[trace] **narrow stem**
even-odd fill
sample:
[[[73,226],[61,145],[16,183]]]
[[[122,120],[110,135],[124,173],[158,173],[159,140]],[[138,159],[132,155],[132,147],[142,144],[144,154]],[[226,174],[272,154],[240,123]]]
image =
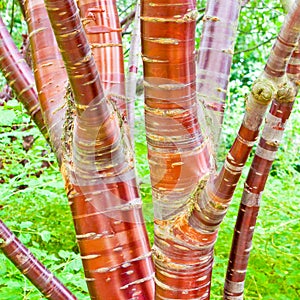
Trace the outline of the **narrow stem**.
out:
[[[134,127],[135,121],[134,110],[136,94],[137,78],[138,66],[138,62],[140,54],[140,39],[141,35],[140,30],[140,1],[138,0],[135,10],[134,24],[133,29],[131,36],[131,41],[129,53],[128,68],[128,73],[126,81],[126,91],[127,105],[128,121],[130,128],[131,137],[132,145],[134,145]]]
[[[249,172],[245,185],[244,191],[241,202],[234,234],[228,266],[224,291],[224,299],[243,299],[244,284],[249,257],[252,244],[252,238],[260,204],[261,197],[273,162],[280,143],[282,139],[283,132],[285,124],[291,112],[293,101],[286,102],[273,101],[270,111],[266,118],[266,123]]]
[[[128,14],[125,18],[120,21],[120,25],[122,26],[127,25],[128,22],[130,24],[133,20],[135,18],[136,12],[136,8]]]
[[[267,63],[265,67],[264,72],[266,76],[274,80],[274,78],[279,78],[283,77],[286,71],[286,67],[292,52],[294,50],[298,43],[300,28],[300,0],[295,0],[293,5],[286,17],[283,25],[275,43],[272,49]]]
[[[65,96],[67,91],[68,79],[64,64],[55,39],[43,0],[27,0],[25,3],[25,13],[30,39],[34,73],[35,79],[40,105],[49,134],[50,139],[53,150],[57,157],[60,165],[62,160],[62,149],[61,144],[66,111],[66,103]]]
[[[252,240],[263,191],[273,162],[282,139],[284,130],[292,109],[299,86],[294,85],[294,97],[288,99],[279,91],[276,98],[273,102],[266,119],[265,125],[247,177],[235,227],[234,234],[228,265],[224,291],[224,299],[243,299],[244,287],[248,262],[252,245]],[[294,51],[289,63],[287,70],[288,74],[292,71],[292,76],[300,76],[299,45],[298,49]]]
[[[225,105],[230,72],[234,50],[238,21],[241,5],[241,1],[237,0],[209,0],[203,20],[204,24],[201,40],[197,66],[198,75],[197,76],[197,96],[203,110],[202,115],[200,115],[201,125],[204,132],[208,135],[212,142],[215,153],[218,147],[223,120]]]
[[[0,219],[0,248],[3,252],[26,277],[38,288],[45,297],[54,300],[61,300],[76,299],[76,297],[46,268],[34,257],[31,253],[16,237]]]
[[[24,105],[28,113],[46,138],[48,140],[48,135],[46,127],[43,118],[38,99],[37,93],[35,89],[35,84],[32,72],[28,65],[24,59],[21,55],[14,43],[6,27],[3,22],[2,18],[0,16],[0,66],[3,73],[6,79],[10,84],[10,85],[15,92],[18,100]]]

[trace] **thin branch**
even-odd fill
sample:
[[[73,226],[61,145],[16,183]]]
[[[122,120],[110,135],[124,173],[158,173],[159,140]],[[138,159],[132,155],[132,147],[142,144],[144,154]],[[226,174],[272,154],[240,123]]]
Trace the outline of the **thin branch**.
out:
[[[252,240],[263,191],[279,146],[283,138],[283,133],[288,119],[291,113],[292,109],[299,86],[295,85],[288,81],[287,84],[291,90],[290,94],[285,92],[287,87],[283,86],[278,91],[267,116],[260,140],[247,177],[235,227],[233,241],[229,258],[226,278],[224,290],[224,299],[230,299],[235,298],[239,299],[243,298],[244,286],[246,275],[246,271],[250,254],[250,250],[252,247]],[[287,69],[291,79],[297,78],[300,74],[299,48],[294,51]]]
[[[76,297],[40,262],[32,254],[9,229],[3,222],[4,221],[0,220],[0,248],[7,257],[40,291],[47,298],[54,300],[67,300],[76,299]]]
[[[12,34],[13,29],[14,25],[15,13],[15,0],[13,0],[12,7],[11,19],[10,24],[10,34]]]
[[[123,26],[126,24],[127,26],[127,23],[131,24],[135,16],[136,11],[136,7],[132,12],[128,14],[125,18],[120,21],[120,25]]]
[[[128,121],[130,128],[132,147],[134,144],[134,127],[135,119],[134,110],[136,94],[137,77],[138,67],[138,61],[140,53],[140,35],[141,37],[140,28],[140,11],[141,9],[139,0],[135,9],[135,14],[134,25],[131,37],[131,41],[130,48],[128,64],[129,68],[127,77],[126,84],[127,111]]]
[[[237,55],[238,54],[252,51],[266,44],[275,39],[276,39],[276,36],[272,36],[272,37],[261,43],[254,46],[250,48],[245,49],[234,52],[234,55]]]

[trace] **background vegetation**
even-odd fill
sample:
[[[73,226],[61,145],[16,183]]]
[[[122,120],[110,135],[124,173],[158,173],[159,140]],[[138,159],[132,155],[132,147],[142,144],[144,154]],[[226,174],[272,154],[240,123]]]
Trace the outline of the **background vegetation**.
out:
[[[65,195],[63,184],[54,156],[37,129],[25,113],[23,108],[15,99],[0,105],[0,218],[6,222],[23,243],[81,299],[89,299],[86,288],[75,238],[71,216]],[[284,144],[281,146],[263,197],[262,206],[255,232],[254,243],[247,275],[245,299],[300,299],[299,273],[300,233],[300,216],[298,208],[300,176],[300,124],[299,115],[300,109],[298,100],[285,134]],[[223,137],[219,158],[223,160],[237,131],[243,115],[244,105],[244,97],[247,93],[252,82],[262,69],[284,15],[279,1],[251,1],[243,8],[235,52]],[[242,191],[242,184],[240,184],[235,195],[233,203],[221,228],[215,251],[215,264],[213,276],[212,299],[221,299],[224,279],[236,215]],[[142,98],[138,98],[136,105],[136,143],[137,167],[149,235],[152,241],[152,221],[151,192],[143,123]],[[0,255],[0,300],[41,299],[40,293],[35,289],[4,256]],[[23,40],[21,34],[26,32],[19,9],[10,1],[0,1],[0,8],[2,16],[8,25],[12,27],[12,33],[19,46]],[[134,7],[128,0],[122,0],[120,4],[121,19],[125,17]],[[124,37],[126,54],[129,44],[131,27],[129,26]],[[204,6],[204,1],[199,1],[200,17]],[[0,76],[1,87],[5,85],[4,78]],[[244,180],[247,173],[248,164],[243,176]],[[202,29],[199,22],[198,32]]]

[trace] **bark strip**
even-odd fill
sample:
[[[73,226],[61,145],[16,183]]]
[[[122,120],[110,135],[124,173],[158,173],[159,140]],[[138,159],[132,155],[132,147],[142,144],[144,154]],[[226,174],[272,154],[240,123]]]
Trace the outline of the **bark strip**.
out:
[[[233,55],[239,16],[241,7],[241,1],[237,0],[209,0],[207,6],[205,14],[203,18],[204,25],[202,33],[197,66],[197,97],[202,111],[200,116],[201,124],[204,132],[208,135],[212,142],[215,153],[218,147],[223,121],[224,112],[231,65]]]
[[[27,0],[24,4],[26,18],[30,39],[34,73],[35,79],[40,105],[49,134],[52,148],[60,164],[62,159],[62,149],[61,144],[63,132],[63,125],[65,121],[66,107],[66,101],[65,96],[67,92],[68,79],[64,64],[55,39],[43,0]]]
[[[81,20],[87,36],[100,76],[102,84],[106,97],[110,99],[116,106],[123,120],[126,121],[126,111],[125,88],[124,63],[122,41],[121,31],[122,31],[117,10],[116,0],[79,0],[78,5],[80,12]]]

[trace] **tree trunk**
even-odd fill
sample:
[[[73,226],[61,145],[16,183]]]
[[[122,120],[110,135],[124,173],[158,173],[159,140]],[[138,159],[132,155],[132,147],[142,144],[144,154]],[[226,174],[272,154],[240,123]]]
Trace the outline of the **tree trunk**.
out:
[[[148,240],[142,215],[141,202],[136,184],[132,154],[124,124],[114,109],[110,97],[105,97],[103,86],[84,31],[75,4],[71,1],[46,1],[46,5],[52,25],[66,68],[74,97],[74,120],[65,126],[65,159],[62,166],[62,173],[66,183],[67,193],[71,207],[78,241],[89,291],[92,299],[151,299],[153,294],[153,271]],[[72,99],[69,99],[69,106],[73,105]],[[70,110],[67,118],[72,118]]]
[[[154,210],[154,246],[151,252],[142,214],[141,201],[135,175],[134,154],[132,149],[134,121],[133,104],[137,66],[138,32],[133,37],[129,73],[129,82],[125,95],[124,63],[120,25],[115,1],[93,0],[44,0],[21,1],[30,34],[34,73],[21,58],[1,19],[0,28],[0,61],[3,72],[31,116],[49,141],[58,159],[65,184],[89,292],[92,299],[150,300],[155,299],[209,299],[213,261],[213,251],[219,227],[227,211],[248,156],[259,135],[259,130],[268,106],[272,103],[245,187],[226,279],[224,299],[242,299],[244,281],[252,236],[260,199],[286,121],[289,116],[299,80],[299,50],[293,51],[299,39],[300,23],[300,0],[296,1],[286,19],[263,72],[254,83],[247,99],[245,116],[237,136],[220,171],[216,170],[216,151],[218,146],[241,1],[209,0],[206,8],[199,60],[195,61],[195,32],[197,17],[197,9],[195,0],[141,1],[141,29],[145,95],[145,121]],[[52,299],[74,299],[73,295],[34,258],[0,221],[1,248],[24,273],[29,266],[28,277],[46,295],[51,295]],[[135,19],[139,19],[138,8]]]

